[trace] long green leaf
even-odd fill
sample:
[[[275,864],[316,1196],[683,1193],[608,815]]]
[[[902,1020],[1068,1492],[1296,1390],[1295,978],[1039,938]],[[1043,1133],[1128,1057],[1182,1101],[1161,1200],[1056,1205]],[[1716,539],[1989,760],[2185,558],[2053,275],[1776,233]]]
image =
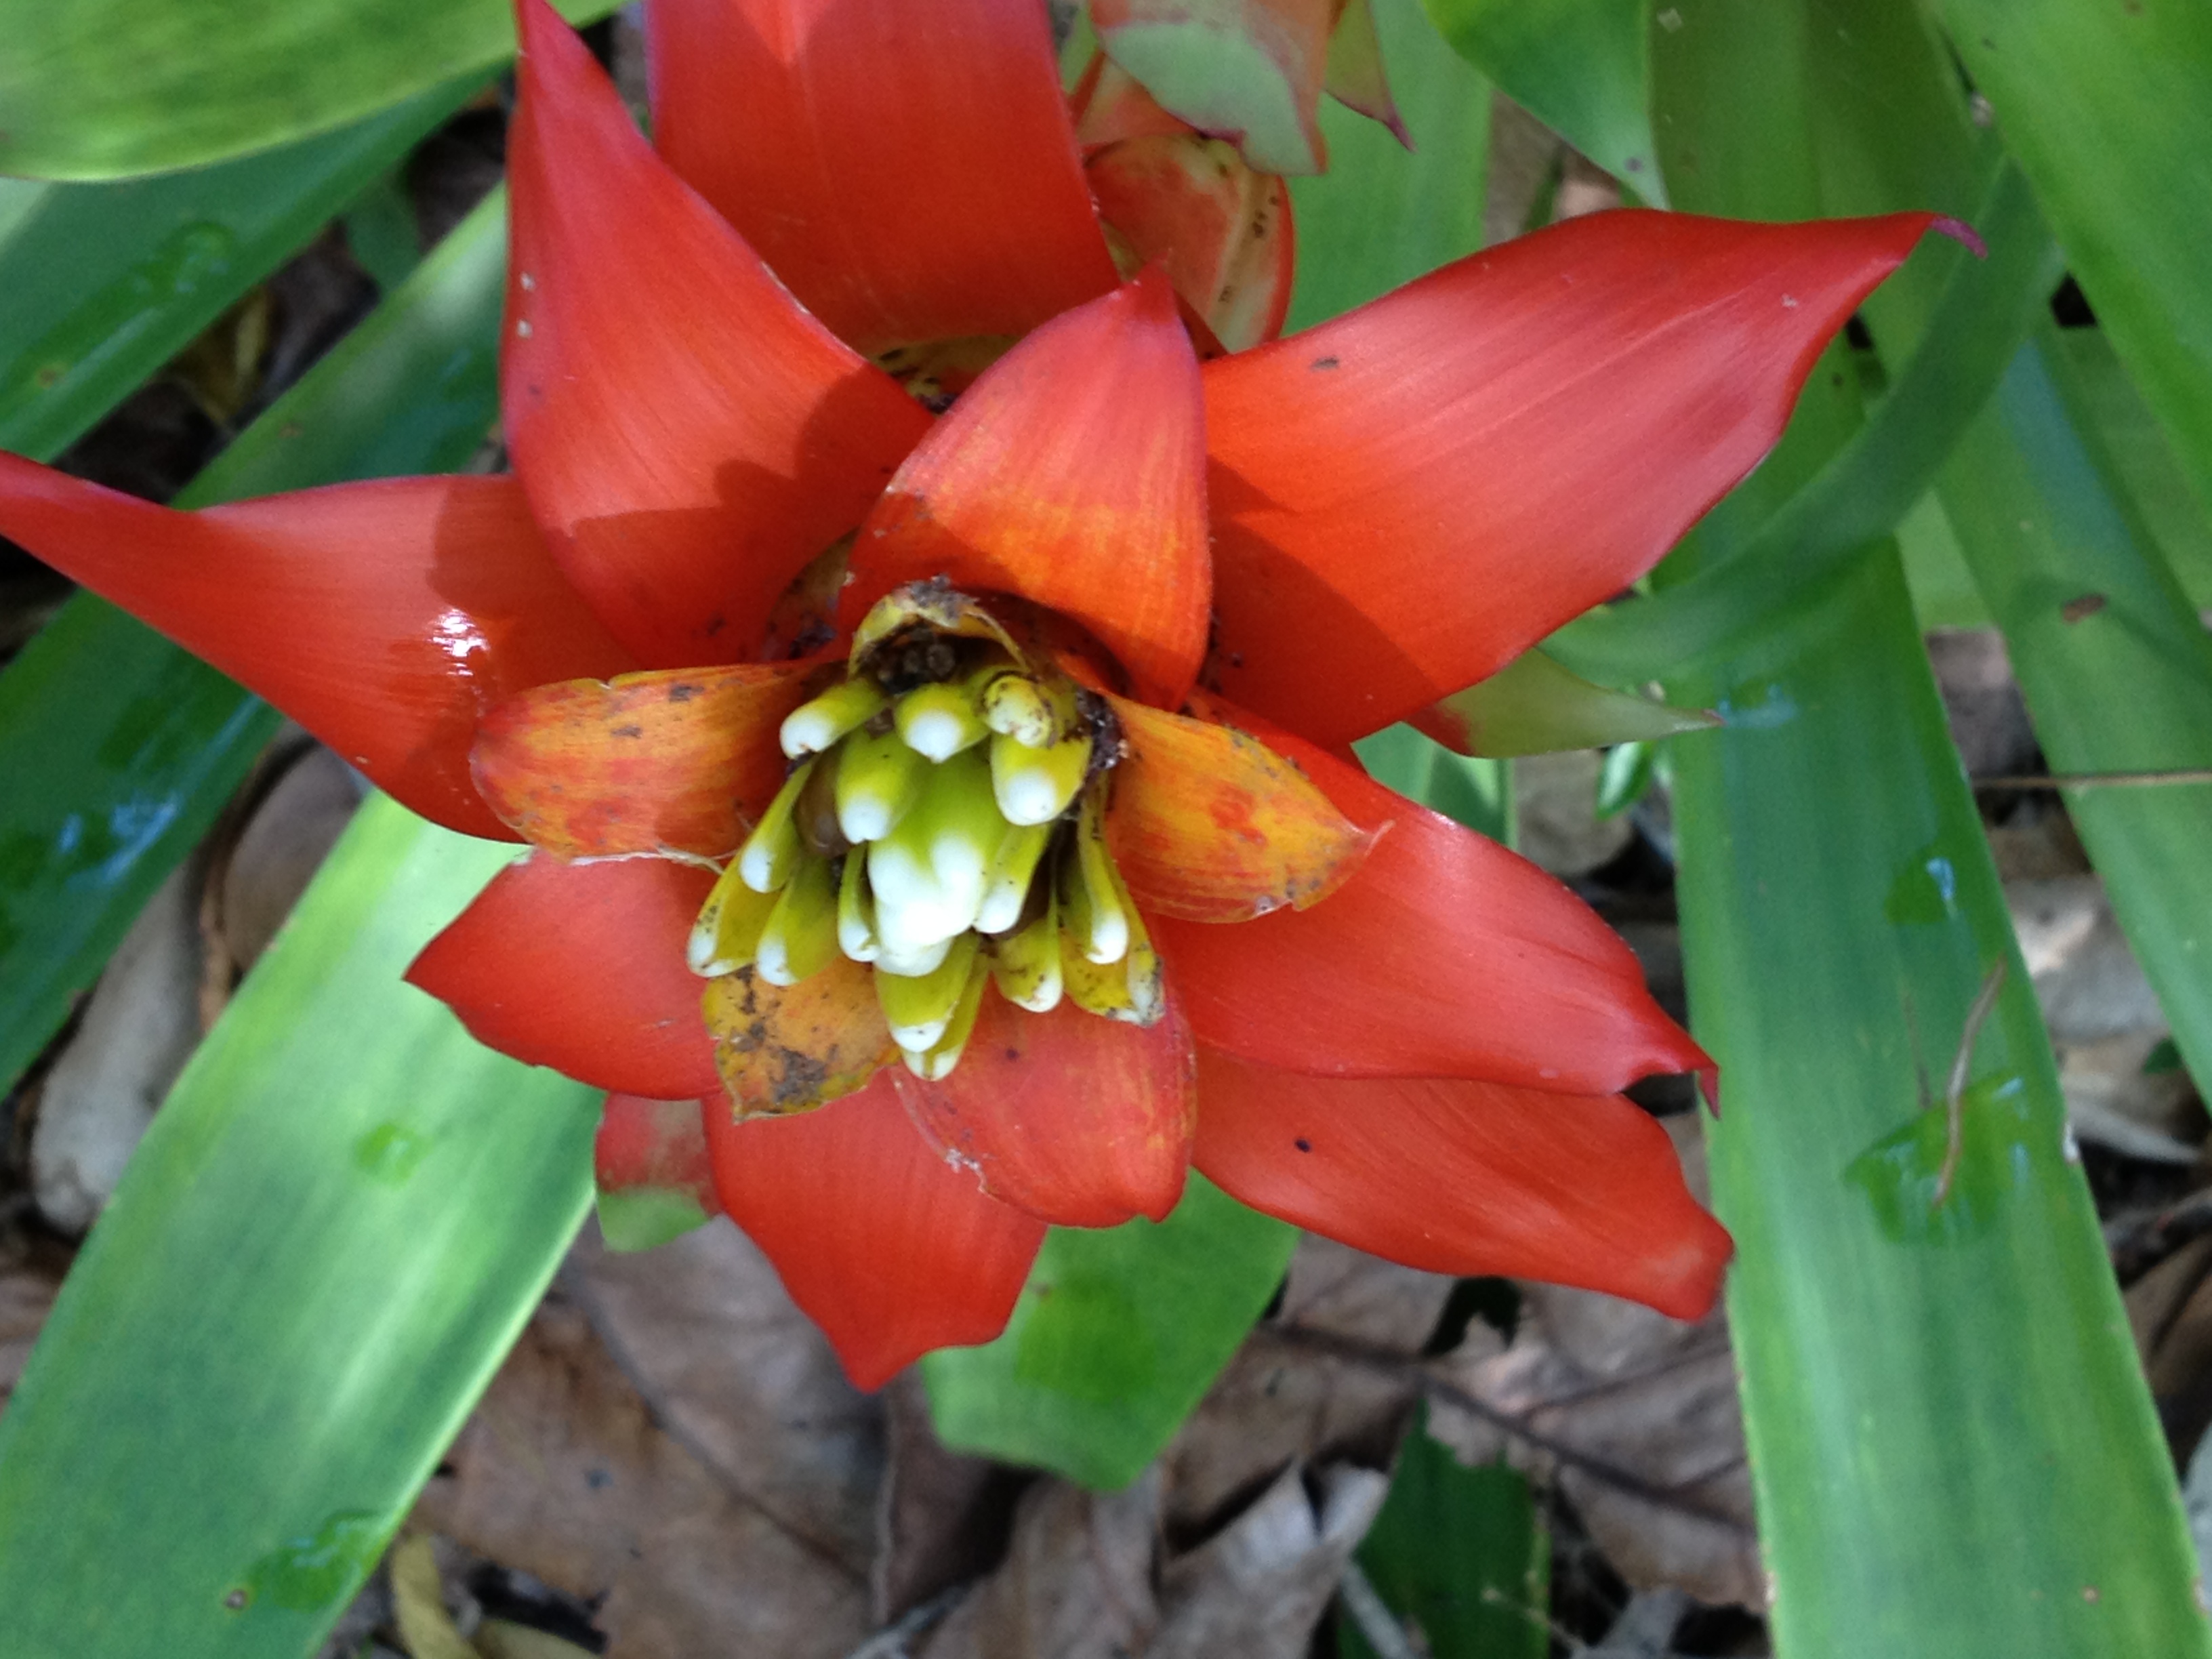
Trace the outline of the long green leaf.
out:
[[[255,698],[105,602],[84,595],[71,600],[0,676],[0,1092],[11,1086],[68,1016],[73,998],[94,981],[148,897],[205,833],[276,728],[277,718]]]
[[[2099,329],[2061,330],[2055,343],[2081,416],[2093,428],[2122,489],[2142,517],[2143,525],[2196,610],[2212,611],[2212,520],[2184,477],[2170,446]]]
[[[497,349],[506,269],[506,191],[495,190],[453,228],[409,278],[223,452],[179,496],[179,505],[196,506],[273,493],[316,483],[459,470],[482,447],[497,418]]]
[[[1300,330],[1366,302],[1481,246],[1491,103],[1489,85],[1450,50],[1414,0],[1375,0],[1374,15],[1395,98],[1415,148],[1410,155],[1377,124],[1325,100],[1321,118],[1331,155],[1328,173],[1291,181],[1297,244],[1297,270],[1288,325]]]
[[[1163,1224],[1138,1219],[1112,1230],[1052,1230],[1005,1333],[988,1346],[939,1350],[921,1362],[936,1428],[948,1446],[1049,1468],[1098,1490],[1127,1486],[1162,1449],[1230,1358],[1281,1280],[1297,1235],[1290,1226],[1246,1208],[1194,1172],[1182,1201]]]
[[[1464,729],[1459,745],[1483,757],[1522,757],[1607,746],[1626,742],[1648,742],[1718,724],[1717,718],[1701,711],[1677,710],[1637,694],[1607,690],[1572,673],[1540,649],[1530,649],[1483,681],[1438,701],[1435,711],[1458,721]]]
[[[1529,111],[1651,205],[1667,206],[1652,131],[1649,91],[1650,0],[1425,0],[1429,12],[1455,48]]]
[[[411,957],[513,852],[436,830],[380,797],[366,806],[167,1102],[70,1277],[0,1426],[0,1604],[7,1607],[5,1651],[21,1659],[293,1659],[311,1652],[364,1577],[536,1301],[588,1206],[594,1092],[482,1048],[445,1008],[398,980]]]
[[[1898,568],[1887,556],[1867,562],[1841,590],[1689,686],[1765,720],[1676,745],[1674,796],[1686,958],[1696,1032],[1721,1064],[1724,1109],[1710,1134],[1714,1200],[1739,1246],[1729,1294],[1779,1655],[2136,1659],[2212,1653],[2173,1479],[2083,1182],[2071,1159],[2050,1049],[2021,968],[1979,823],[1959,774]],[[1948,1197],[1940,1193],[1946,1122],[1921,1091],[1942,1091],[1983,975],[2002,963],[2011,978],[1973,1054],[1961,1115],[1964,1154]]]
[[[2201,1655],[2209,1650],[2172,1478],[2081,1179],[2069,1160],[2052,1060],[2021,971],[1978,820],[1957,769],[1893,553],[1878,547],[1823,592],[1774,614],[1768,629],[1669,690],[1736,715],[1725,732],[1676,744],[1674,766],[1686,957],[1698,1033],[1721,1061],[1726,1109],[1711,1134],[1715,1203],[1740,1244],[1729,1297],[1781,1655]],[[1801,217],[1821,209],[1812,88],[1833,51],[1822,7],[1688,0],[1655,57],[1662,136],[1678,205]],[[2002,964],[2010,975],[1978,1042],[1969,1047],[1957,1169],[1945,1180],[1947,1115],[1924,1103],[1942,1090],[1986,973]],[[1848,441],[1824,398],[1810,401],[1784,454],[1801,476]],[[1779,488],[1771,463],[1718,529],[1723,544],[1770,514]]]
[[[73,995],[92,981],[145,899],[202,836],[276,727],[276,715],[232,683],[92,595],[78,595],[0,677],[0,1089],[10,1085],[65,1018]],[[236,441],[179,498],[185,506],[356,477],[455,467],[478,446],[495,415],[495,339],[505,260],[501,201],[495,197],[463,222],[410,281]]]
[[[2168,432],[2203,505],[2212,508],[2212,214],[2205,211],[2202,183],[2212,144],[2212,7],[2163,0],[2083,5],[2077,0],[1940,0],[1939,9],[1966,70],[1994,107],[2000,131],[2033,184],[2071,266],[2114,347]]]
[[[2002,630],[2048,760],[2060,772],[2088,774],[2198,768],[2212,763],[2212,646],[2189,599],[2166,569],[2109,448],[2088,436],[2113,406],[2112,365],[2093,330],[2058,331],[2045,317],[1942,474],[1941,497],[1966,565]],[[2197,1078],[2212,1079],[2212,788],[2168,787],[2074,791],[2068,805]],[[1822,119],[1828,131],[1858,131],[1856,173],[1825,180],[1828,204],[1865,212],[1957,195],[1975,165],[1973,131],[1954,95],[1950,65],[1912,47],[1919,22],[1904,0],[1856,4],[1844,50],[1823,55]],[[1875,313],[1878,340],[1943,350],[1957,326],[1921,274],[1907,272]],[[2185,489],[2169,488],[2166,506],[2202,539],[2206,518]],[[2100,360],[2107,378],[2093,395],[2079,383],[2074,364]],[[2138,443],[2172,470],[2157,433],[2137,424]]]
[[[2058,383],[2065,368],[2048,337],[2022,349],[1989,413],[1971,432],[1947,471],[1942,495],[1974,575],[2002,628],[2047,761],[2060,774],[2212,768],[2212,634],[2207,633],[2071,416]],[[2212,1086],[2212,785],[2069,790],[2066,804],[2196,1079]]]
[[[202,165],[331,130],[455,78],[486,74],[515,52],[508,0],[73,0],[10,8],[0,46],[0,173],[57,179],[106,179]],[[578,21],[613,10],[612,0],[558,0],[563,13]]]
[[[354,126],[259,155],[175,176],[111,185],[74,185],[0,179],[0,293],[8,295],[0,325],[0,448],[49,460],[106,414],[463,101],[477,82],[466,80],[435,87]]]

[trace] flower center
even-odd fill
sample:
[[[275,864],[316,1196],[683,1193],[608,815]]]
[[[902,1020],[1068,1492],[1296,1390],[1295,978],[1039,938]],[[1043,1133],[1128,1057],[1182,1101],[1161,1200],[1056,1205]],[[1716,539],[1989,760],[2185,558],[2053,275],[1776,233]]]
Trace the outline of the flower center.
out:
[[[886,597],[861,624],[844,678],[791,713],[780,731],[791,772],[700,911],[689,944],[691,969],[709,978],[748,969],[772,986],[795,986],[843,957],[871,966],[878,1001],[908,1066],[926,1079],[949,1075],[973,1030],[988,978],[1016,1006],[1043,1013],[1066,997],[1091,1012],[1149,1025],[1164,1012],[1158,960],[1105,843],[1104,813],[1121,738],[1109,708],[1058,668],[1032,657],[974,602],[938,584],[919,584]]]

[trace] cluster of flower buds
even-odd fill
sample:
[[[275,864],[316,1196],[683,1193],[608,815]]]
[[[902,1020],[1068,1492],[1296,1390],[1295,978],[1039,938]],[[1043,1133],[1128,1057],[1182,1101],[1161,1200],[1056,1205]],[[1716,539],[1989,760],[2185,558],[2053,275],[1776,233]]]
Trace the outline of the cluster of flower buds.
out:
[[[858,632],[845,677],[794,710],[780,728],[790,774],[701,909],[689,944],[691,969],[710,978],[748,969],[769,985],[794,986],[843,957],[871,965],[879,1005],[908,1066],[926,1079],[949,1075],[971,1033],[988,978],[1016,1006],[1042,1013],[1066,997],[1095,1013],[1150,1025],[1162,1012],[1159,963],[1105,842],[1104,813],[1119,744],[1108,708],[1058,669],[1032,661],[998,624],[965,597],[927,586],[900,590],[878,605]]]

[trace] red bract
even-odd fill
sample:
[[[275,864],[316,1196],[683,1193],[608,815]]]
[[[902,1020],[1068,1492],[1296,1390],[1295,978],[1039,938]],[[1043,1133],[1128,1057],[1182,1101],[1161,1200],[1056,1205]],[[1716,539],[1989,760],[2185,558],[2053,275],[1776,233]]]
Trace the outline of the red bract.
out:
[[[1201,362],[1165,278],[1117,283],[1035,0],[827,5],[817,0],[660,0],[651,13],[659,155],[543,0],[524,0],[503,398],[514,476],[361,483],[181,515],[0,457],[0,528],[289,709],[408,805],[458,830],[535,842],[413,969],[487,1042],[611,1090],[602,1180],[719,1205],[758,1240],[865,1385],[935,1345],[984,1340],[1002,1326],[1048,1221],[1102,1225],[1171,1208],[1191,1163],[1246,1201],[1351,1243],[1436,1271],[1528,1274],[1613,1291],[1686,1317],[1711,1305],[1729,1243],[1686,1194],[1665,1134],[1614,1092],[1638,1077],[1708,1063],[1651,1000],[1625,946],[1559,884],[1507,851],[1371,783],[1342,746],[1476,680],[1644,572],[1773,441],[1822,343],[1927,227],[1925,216],[1763,227],[1635,212],[1595,216],[1470,258],[1306,335]],[[927,635],[946,652],[1013,653],[1086,720],[1088,858],[1053,829],[1061,863],[1134,900],[1123,968],[1066,956],[1073,1003],[1029,1013],[970,977],[952,1064],[903,1066],[862,963],[834,955],[786,986],[749,967],[701,982],[685,963],[702,904],[781,783],[778,722],[840,672],[842,641],[875,599],[940,576],[1020,635]],[[981,369],[939,418],[860,350]],[[850,536],[850,586],[811,613],[802,574]]]

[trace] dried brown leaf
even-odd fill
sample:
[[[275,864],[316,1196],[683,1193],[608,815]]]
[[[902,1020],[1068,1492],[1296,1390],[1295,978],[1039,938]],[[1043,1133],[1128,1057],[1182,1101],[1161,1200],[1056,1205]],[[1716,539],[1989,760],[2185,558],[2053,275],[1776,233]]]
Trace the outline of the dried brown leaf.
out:
[[[1227,1510],[1273,1481],[1292,1462],[1318,1465],[1347,1459],[1377,1468],[1388,1466],[1419,1387],[1411,1370],[1396,1375],[1269,1339],[1279,1333],[1319,1334],[1410,1359],[1437,1327],[1453,1280],[1393,1265],[1310,1235],[1293,1257],[1280,1310],[1238,1353],[1167,1452],[1167,1525],[1178,1536],[1212,1529]]]
[[[198,1042],[201,953],[196,920],[198,866],[194,860],[175,872],[155,891],[116,951],[74,1030],[39,1089],[30,1146],[31,1181],[40,1212],[56,1230],[75,1237],[88,1228],[110,1195],[157,1107]]]
[[[921,1650],[921,1659],[1121,1659],[1146,1652],[1159,1614],[1152,1586],[1160,1481],[1155,1468],[1124,1492],[1093,1494],[1054,1480],[1031,1486],[1019,1503],[1009,1556],[997,1571],[956,1607]]]
[[[1030,1476],[989,1460],[951,1451],[936,1437],[919,1375],[908,1370],[883,1391],[886,1444],[884,1472],[877,1511],[877,1550],[872,1580],[875,1617],[886,1625],[953,1587],[980,1577],[1004,1558],[1018,1500]]]
[[[1553,1285],[1524,1285],[1522,1316],[1512,1343],[1502,1353],[1485,1334],[1434,1368],[1443,1389],[1431,1394],[1431,1431],[1468,1463],[1503,1457],[1536,1478],[1557,1482],[1617,1571],[1635,1589],[1680,1587],[1705,1602],[1764,1607],[1765,1595],[1735,1369],[1723,1311],[1687,1325],[1620,1298]],[[1693,1194],[1707,1194],[1702,1139],[1693,1117],[1666,1119]]]
[[[1336,1589],[1347,1559],[1368,1531],[1387,1494],[1389,1480],[1379,1471],[1338,1463],[1310,1475],[1303,1466],[1291,1466],[1237,1519],[1205,1545],[1168,1563],[1162,1577],[1163,1620],[1146,1659],[1297,1659],[1307,1651],[1316,1626]]]
[[[866,1576],[875,1480],[873,1407],[844,1384],[818,1335],[788,1306],[763,1258],[720,1223],[661,1251],[629,1259],[581,1250],[505,1364],[417,1509],[417,1522],[595,1606],[614,1659],[689,1659],[705,1653],[842,1659],[869,1629]],[[594,1327],[594,1316],[623,1353],[621,1364]]]
[[[875,1553],[874,1507],[883,1468],[883,1412],[879,1401],[853,1389],[818,1328],[791,1303],[767,1258],[736,1228],[719,1219],[657,1249],[641,1253],[610,1253],[589,1228],[564,1267],[562,1285],[587,1310],[602,1340],[661,1425],[787,1531],[864,1577]]]

